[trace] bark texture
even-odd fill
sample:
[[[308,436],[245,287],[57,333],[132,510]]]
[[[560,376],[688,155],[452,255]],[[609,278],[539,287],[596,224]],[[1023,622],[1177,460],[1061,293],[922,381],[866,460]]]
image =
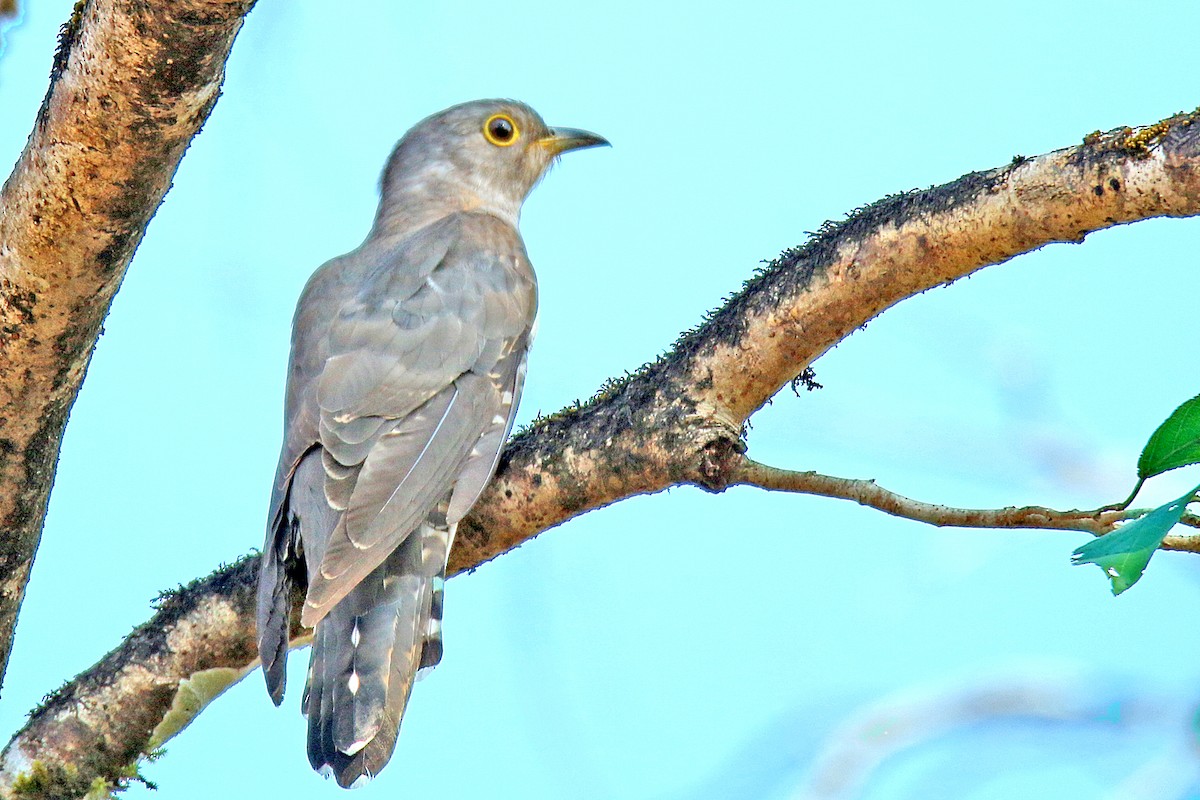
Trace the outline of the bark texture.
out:
[[[67,416],[78,392],[104,317],[149,221],[165,195],[186,148],[217,101],[230,46],[254,0],[179,0],[165,4],[130,0],[93,0],[79,3],[62,31],[48,92],[23,153],[0,193],[0,624],[0,683],[8,660],[16,620],[40,536]]]
[[[807,244],[788,252],[750,279],[742,291],[678,341],[671,352],[626,379],[609,383],[592,401],[539,421],[508,444],[497,476],[459,532],[450,564],[455,573],[470,569],[573,517],[633,495],[689,483],[715,492],[738,482],[773,488],[744,456],[743,423],[787,382],[806,380],[811,362],[888,307],[912,295],[1053,242],[1081,241],[1090,231],[1152,217],[1200,215],[1200,123],[1195,115],[1179,115],[1151,126],[1089,135],[1083,144],[964,177],[942,186],[887,198],[819,231]],[[138,757],[162,743],[226,686],[254,668],[252,595],[257,558],[224,569],[172,596],[152,620],[112,653],[54,695],[13,738],[0,759],[0,795],[40,796],[37,782],[72,781],[71,787],[118,784],[129,777]],[[1111,519],[1075,514],[1078,529],[1091,530]],[[775,475],[781,489],[793,489],[798,478]]]

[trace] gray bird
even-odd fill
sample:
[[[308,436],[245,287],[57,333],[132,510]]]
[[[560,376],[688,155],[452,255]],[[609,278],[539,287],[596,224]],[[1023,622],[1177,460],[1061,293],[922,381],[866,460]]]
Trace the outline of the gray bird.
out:
[[[284,694],[292,581],[308,581],[301,625],[315,628],[303,707],[308,720],[308,756],[313,767],[345,788],[363,784],[382,769],[394,750],[403,713],[418,670],[434,667],[441,659],[442,586],[457,523],[471,508],[490,479],[513,421],[521,390],[536,311],[536,279],[517,228],[522,201],[561,153],[608,143],[589,131],[548,127],[532,108],[512,101],[484,100],[451,107],[416,124],[396,146],[383,173],[381,201],[373,228],[360,248],[324,264],[310,278],[300,298],[294,320],[286,396],[284,441],[272,495],[257,594],[258,644],[269,694],[278,706]]]

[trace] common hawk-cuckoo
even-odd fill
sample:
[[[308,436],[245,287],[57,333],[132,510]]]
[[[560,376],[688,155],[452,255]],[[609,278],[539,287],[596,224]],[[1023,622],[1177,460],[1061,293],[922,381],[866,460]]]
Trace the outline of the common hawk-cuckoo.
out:
[[[364,784],[386,764],[394,749],[401,719],[417,672],[441,659],[442,586],[457,523],[473,505],[491,477],[518,405],[536,310],[536,280],[517,228],[522,202],[561,152],[608,143],[589,131],[548,127],[530,107],[511,101],[484,100],[451,107],[418,123],[399,142],[386,165],[375,223],[362,246],[321,266],[307,282],[295,314],[286,394],[284,442],[272,494],[258,587],[258,644],[270,697],[279,705],[284,693],[292,580],[308,580],[301,624],[315,628],[303,707],[308,720],[308,756],[313,767],[345,787]]]

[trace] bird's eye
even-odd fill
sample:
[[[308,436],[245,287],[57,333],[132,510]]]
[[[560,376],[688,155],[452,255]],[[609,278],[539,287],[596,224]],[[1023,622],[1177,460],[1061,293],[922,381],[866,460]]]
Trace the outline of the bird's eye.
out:
[[[507,114],[497,114],[490,117],[484,124],[483,132],[488,141],[497,146],[509,146],[517,140],[519,133],[515,123]]]

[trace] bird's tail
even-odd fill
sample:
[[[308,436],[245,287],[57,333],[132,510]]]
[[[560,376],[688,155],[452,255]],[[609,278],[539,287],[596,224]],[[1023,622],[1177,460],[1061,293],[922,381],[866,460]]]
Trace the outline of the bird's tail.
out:
[[[395,747],[401,721],[417,672],[436,665],[442,653],[441,633],[442,585],[454,528],[445,524],[445,514],[437,512],[408,536],[398,548],[320,621],[315,630],[307,684],[302,706],[308,719],[308,755],[313,768],[327,776],[332,775],[343,788],[364,785],[387,764]]]

